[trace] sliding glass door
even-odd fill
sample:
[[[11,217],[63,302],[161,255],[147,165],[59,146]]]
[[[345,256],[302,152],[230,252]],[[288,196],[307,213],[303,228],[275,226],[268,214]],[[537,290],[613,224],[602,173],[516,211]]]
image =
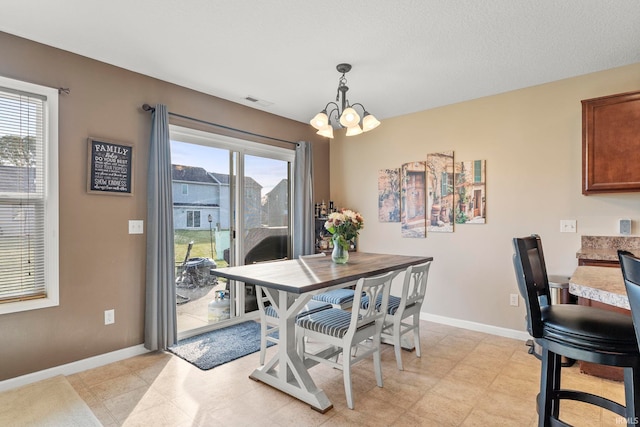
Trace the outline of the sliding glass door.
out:
[[[243,196],[240,200],[243,211],[243,218],[242,231],[235,234],[243,238],[238,242],[241,246],[237,252],[244,254],[241,264],[249,264],[290,258],[290,246],[289,185],[291,181],[289,176],[290,162],[284,160],[246,154],[243,158],[244,173]],[[244,289],[244,303],[245,313],[253,312],[258,309],[254,285],[243,285]]]
[[[173,206],[178,336],[183,338],[225,325],[257,317],[257,302],[254,287],[217,278],[210,274],[211,269],[232,265],[240,265],[290,257],[291,247],[291,175],[294,151],[179,127],[171,126],[171,141]]]

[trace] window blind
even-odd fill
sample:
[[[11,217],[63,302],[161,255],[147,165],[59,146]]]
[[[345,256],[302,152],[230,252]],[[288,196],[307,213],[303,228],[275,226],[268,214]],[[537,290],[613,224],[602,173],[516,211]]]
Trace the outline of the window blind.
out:
[[[44,229],[45,213],[45,146],[46,126],[45,119],[46,97],[0,86],[0,303],[11,302],[46,297]]]

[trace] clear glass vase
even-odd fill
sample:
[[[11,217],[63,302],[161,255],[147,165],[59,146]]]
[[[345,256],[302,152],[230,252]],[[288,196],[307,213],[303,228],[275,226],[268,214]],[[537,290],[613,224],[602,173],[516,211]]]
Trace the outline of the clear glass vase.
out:
[[[349,253],[347,248],[346,250],[344,246],[346,241],[343,237],[335,233],[332,238],[333,242],[333,246],[332,257],[333,262],[337,264],[346,264],[349,258]]]

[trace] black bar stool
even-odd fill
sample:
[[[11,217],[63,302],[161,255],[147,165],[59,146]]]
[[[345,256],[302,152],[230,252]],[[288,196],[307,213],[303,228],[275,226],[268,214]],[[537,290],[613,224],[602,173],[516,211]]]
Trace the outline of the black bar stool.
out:
[[[513,258],[519,290],[526,303],[528,332],[542,349],[542,358],[540,392],[537,399],[540,427],[569,425],[559,419],[561,400],[566,399],[584,402],[604,408],[625,418],[627,426],[636,426],[640,398],[640,355],[631,316],[587,306],[564,304],[552,305],[541,241],[538,235],[527,237],[513,239],[515,253]],[[624,367],[625,405],[587,392],[561,388],[561,356],[604,365]]]

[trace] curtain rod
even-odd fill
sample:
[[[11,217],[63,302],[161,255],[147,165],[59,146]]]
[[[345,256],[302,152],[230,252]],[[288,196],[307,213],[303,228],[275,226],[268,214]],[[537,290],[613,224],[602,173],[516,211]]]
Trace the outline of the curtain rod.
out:
[[[292,144],[297,146],[299,143],[286,140],[259,134],[215,123],[179,114],[170,112],[168,112],[169,115],[180,118],[184,119],[225,129],[249,135],[272,140],[285,143]],[[142,107],[143,110],[149,112],[154,112],[155,108],[145,103]]]

